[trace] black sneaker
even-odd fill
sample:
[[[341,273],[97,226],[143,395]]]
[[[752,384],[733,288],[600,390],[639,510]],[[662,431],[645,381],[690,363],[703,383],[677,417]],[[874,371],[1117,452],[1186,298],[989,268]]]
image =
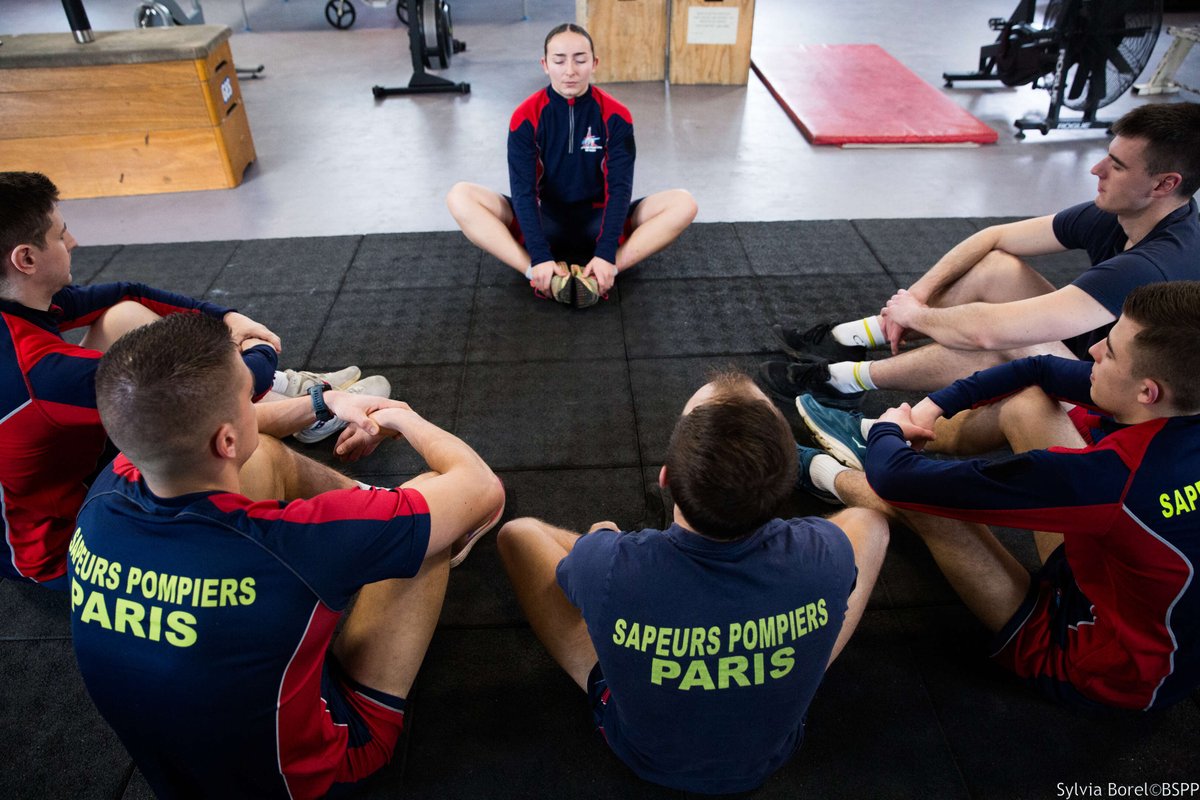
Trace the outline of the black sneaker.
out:
[[[830,335],[834,324],[829,322],[816,325],[803,332],[795,328],[787,328],[780,324],[772,325],[771,331],[789,355],[799,358],[806,357],[818,357],[832,362],[843,361],[859,361],[865,358],[867,348],[863,346],[849,346],[839,343]]]
[[[794,404],[797,396],[809,393],[826,406],[849,411],[858,409],[865,395],[864,391],[843,393],[833,388],[828,382],[830,378],[828,362],[817,360],[798,362],[774,360],[761,363],[758,372],[758,381],[765,391],[788,405]]]

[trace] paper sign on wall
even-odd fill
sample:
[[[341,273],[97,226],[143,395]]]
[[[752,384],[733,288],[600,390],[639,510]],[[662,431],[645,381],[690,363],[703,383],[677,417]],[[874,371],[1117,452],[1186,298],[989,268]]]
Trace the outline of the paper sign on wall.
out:
[[[692,6],[688,10],[687,45],[732,45],[737,43],[739,8],[711,8]]]

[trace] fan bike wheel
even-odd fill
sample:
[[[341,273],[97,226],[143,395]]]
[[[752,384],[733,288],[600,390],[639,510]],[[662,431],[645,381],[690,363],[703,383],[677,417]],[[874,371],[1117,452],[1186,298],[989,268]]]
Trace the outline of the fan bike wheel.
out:
[[[329,0],[325,7],[325,15],[328,23],[335,28],[343,30],[350,28],[356,21],[356,11],[350,0]]]
[[[1061,87],[1062,105],[1077,111],[1092,111],[1112,103],[1130,88],[1149,62],[1161,28],[1162,18],[1162,0],[1093,0],[1085,4],[1077,0],[1050,0],[1045,12],[1044,26],[1061,28],[1063,58],[1061,68],[1043,78],[1043,85],[1054,94]]]
[[[426,68],[434,69],[433,58],[437,59],[439,68],[445,69],[449,66],[453,52],[452,27],[449,4],[444,0],[410,0],[416,4],[416,17],[419,23],[420,40],[422,44],[421,58]]]

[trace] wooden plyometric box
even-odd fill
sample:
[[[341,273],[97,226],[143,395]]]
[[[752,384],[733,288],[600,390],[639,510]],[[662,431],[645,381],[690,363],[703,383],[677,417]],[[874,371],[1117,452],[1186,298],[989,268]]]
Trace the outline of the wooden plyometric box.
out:
[[[576,0],[576,20],[588,31],[594,42],[596,54],[600,61],[594,77],[596,83],[663,80],[666,76],[667,28],[667,0]]]
[[[669,81],[674,84],[746,84],[748,80],[755,0],[672,0],[671,20]]]
[[[229,188],[240,185],[246,167],[256,156],[228,41],[231,32],[224,26],[182,26],[97,33],[94,43],[76,44],[71,34],[33,34],[6,38],[0,56],[0,169],[44,172],[57,184],[63,197],[76,198]]]

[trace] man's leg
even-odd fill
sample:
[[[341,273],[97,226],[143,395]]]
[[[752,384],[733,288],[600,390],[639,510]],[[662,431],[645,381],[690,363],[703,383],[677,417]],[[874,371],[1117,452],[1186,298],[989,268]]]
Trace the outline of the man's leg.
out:
[[[858,571],[856,586],[849,598],[845,618],[829,660],[830,664],[838,656],[857,628],[877,580],[886,552],[889,536],[888,520],[883,514],[863,508],[849,508],[828,519],[842,529],[851,542]]]
[[[580,611],[569,602],[557,583],[555,572],[558,564],[574,548],[578,535],[532,518],[520,518],[507,522],[499,532],[497,542],[504,566],[516,593],[519,602],[535,634],[555,660],[586,693],[588,686],[588,677],[598,659]]]
[[[1025,348],[1002,351],[974,351],[954,350],[935,343],[906,352],[894,357],[872,362],[870,368],[871,381],[880,389],[920,391],[934,391],[982,369],[1028,356],[1047,354],[1075,358],[1061,341]],[[1019,258],[999,251],[991,251],[960,279],[930,298],[929,306],[944,308],[975,302],[1000,303],[1016,301],[1053,292],[1055,288],[1047,279]]]
[[[503,196],[478,184],[459,182],[452,187],[446,198],[448,208],[463,232],[471,242],[519,272],[523,277],[531,264],[529,255],[525,248],[517,242],[509,227],[514,218],[513,210]]]
[[[663,249],[677,238],[693,221],[697,212],[697,205],[691,194],[685,190],[676,189],[657,193],[645,197],[637,206],[630,221],[633,229],[628,238],[617,250],[616,269],[621,272]]]
[[[957,380],[989,367],[1030,356],[1049,354],[1067,358],[1076,358],[1062,342],[1053,342],[1019,349],[994,351],[974,351],[950,349],[935,343],[916,348],[892,357],[868,362],[870,379],[875,388],[923,392],[936,391]]]
[[[358,485],[355,481],[328,467],[292,450],[273,437],[260,433],[258,447],[240,471],[241,493],[253,500],[273,499],[289,501],[300,498],[308,498],[323,492],[354,487]]]
[[[81,343],[83,347],[105,352],[118,339],[126,333],[134,329],[158,321],[161,317],[145,306],[133,301],[123,301],[111,307],[91,324]]]
[[[406,698],[410,692],[436,628],[443,604],[449,573],[449,551],[442,551],[427,556],[420,571],[411,579],[392,579],[366,585],[360,590],[344,625],[333,644],[333,651],[347,674],[357,682],[400,698]],[[416,488],[435,473],[425,473],[405,483],[403,487]]]
[[[1032,387],[1007,399],[1001,405],[998,417],[999,425],[1014,453],[1060,447],[1079,449],[1087,446],[1083,438],[1059,403],[1049,397],[1040,388]],[[1063,534],[1039,531],[1034,534],[1039,556],[1043,563],[1063,541]]]
[[[838,496],[849,506],[878,510],[895,518],[917,533],[923,540],[941,571],[968,608],[992,632],[998,631],[1016,612],[1029,590],[1030,574],[1003,546],[985,525],[958,521],[915,512],[902,511],[884,503],[871,489],[863,472],[847,470],[838,474],[834,484]]]

